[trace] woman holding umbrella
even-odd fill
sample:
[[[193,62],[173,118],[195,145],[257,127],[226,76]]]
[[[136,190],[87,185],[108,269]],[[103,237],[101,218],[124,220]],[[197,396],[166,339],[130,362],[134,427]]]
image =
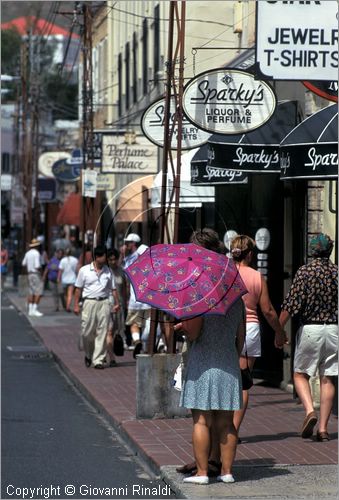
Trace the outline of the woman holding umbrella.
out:
[[[198,484],[208,484],[208,461],[211,444],[211,428],[217,436],[220,446],[222,468],[217,480],[228,483],[233,482],[232,467],[235,456],[237,443],[237,432],[233,424],[234,412],[242,407],[242,393],[239,357],[243,347],[245,335],[245,310],[240,294],[225,314],[205,314],[188,320],[184,320],[175,327],[184,331],[191,342],[188,355],[186,374],[180,403],[183,407],[191,409],[193,420],[193,433],[192,437],[194,454],[197,467],[196,475],[184,478],[184,482]],[[221,246],[217,233],[210,229],[206,228],[202,230],[194,232],[190,242],[220,254]]]
[[[208,484],[208,455],[210,447],[210,429],[216,430],[221,453],[222,467],[218,480],[225,482],[233,482],[232,469],[237,443],[237,434],[233,422],[234,411],[242,407],[242,393],[239,357],[244,342],[245,328],[245,310],[241,297],[247,290],[233,261],[221,253],[221,246],[217,233],[211,229],[204,229],[193,233],[190,244],[162,244],[151,246],[132,264],[125,269],[133,287],[137,300],[168,313],[180,321],[176,328],[185,332],[191,342],[187,358],[187,365],[181,401],[181,405],[192,410],[193,420],[193,447],[197,465],[197,475],[185,478],[186,482],[198,484]]]

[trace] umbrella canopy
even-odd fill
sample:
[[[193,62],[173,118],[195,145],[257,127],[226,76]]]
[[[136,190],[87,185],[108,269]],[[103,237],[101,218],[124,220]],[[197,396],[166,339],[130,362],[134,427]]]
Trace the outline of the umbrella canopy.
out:
[[[164,311],[179,319],[187,318],[203,314],[225,314],[231,305],[240,297],[247,292],[246,288],[233,261],[222,255],[193,244],[158,244],[150,247],[130,266],[125,271],[132,284],[137,300],[148,304]]]
[[[286,135],[295,127],[299,120],[299,114],[297,101],[283,101],[278,103],[277,109],[269,121],[259,128],[249,133],[231,136],[225,136],[216,134],[209,138],[208,143],[209,148],[208,155],[208,166],[227,169],[240,170],[244,172],[280,173],[279,148],[280,143]]]
[[[315,113],[306,119],[291,131],[283,140],[280,145],[281,159],[281,179],[292,179],[301,178],[305,179],[324,178],[337,178],[338,172],[338,105],[334,104],[323,109]]]

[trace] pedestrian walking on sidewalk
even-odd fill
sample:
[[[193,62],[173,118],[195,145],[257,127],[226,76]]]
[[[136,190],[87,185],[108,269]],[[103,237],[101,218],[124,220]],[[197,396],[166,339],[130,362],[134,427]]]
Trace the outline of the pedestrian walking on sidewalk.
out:
[[[74,287],[76,279],[78,266],[78,259],[72,255],[72,251],[70,247],[65,250],[65,256],[61,260],[59,266],[58,279],[58,283],[61,283],[62,287],[63,287],[65,303],[67,312],[71,312],[71,305],[73,297],[74,291]]]
[[[309,246],[310,254],[313,258],[309,263],[300,267],[296,273],[289,291],[283,303],[279,321],[284,326],[290,317],[298,315],[300,322],[300,327],[297,332],[294,360],[294,382],[296,391],[304,407],[305,417],[301,431],[301,438],[307,438],[311,437],[318,420],[313,404],[313,400],[309,383],[309,379],[319,373],[320,379],[320,413],[319,424],[316,436],[317,441],[329,441],[327,427],[335,395],[334,377],[338,375],[338,267],[330,261],[330,257],[333,247],[333,242],[328,235],[320,233],[311,238]]]
[[[54,299],[55,311],[59,311],[59,304],[61,297],[59,291],[58,279],[59,267],[60,262],[63,256],[63,252],[62,248],[55,251],[54,255],[48,262],[43,274],[43,281],[45,282],[47,280]]]
[[[28,285],[29,289],[28,302],[28,316],[40,317],[44,315],[38,309],[38,305],[42,296],[44,285],[41,274],[42,270],[42,266],[41,255],[39,251],[40,241],[34,238],[29,245],[29,250],[25,254],[21,265],[26,267],[28,276]]]
[[[192,441],[197,470],[195,475],[184,478],[184,482],[196,484],[209,484],[209,456],[211,445],[211,432],[213,427],[216,442],[220,447],[221,469],[216,480],[227,483],[234,482],[232,470],[237,444],[237,432],[233,423],[234,411],[240,410],[242,403],[241,378],[239,363],[239,357],[243,347],[245,335],[245,310],[243,302],[239,297],[224,315],[218,314],[203,315],[192,319],[183,321],[175,326],[175,330],[183,330],[190,342],[184,379],[183,389],[181,395],[180,406],[191,409],[193,420],[193,428]],[[196,231],[191,238],[191,242],[213,251],[220,253],[221,247],[217,233],[211,229],[206,228],[200,231]]]
[[[113,350],[113,343],[115,335],[120,335],[124,344],[124,349],[127,349],[127,346],[125,334],[125,319],[127,284],[126,276],[119,264],[120,252],[116,249],[110,249],[107,254],[107,261],[113,275],[120,305],[120,309],[116,312],[111,311],[107,335],[107,350],[110,362],[110,366],[116,366],[115,356]],[[113,297],[110,305],[114,306]]]
[[[130,328],[134,349],[133,354],[134,359],[142,350],[142,344],[141,340],[142,332],[145,327],[146,323],[150,316],[150,306],[144,303],[137,301],[132,286],[129,286],[129,294],[128,309],[126,321],[126,325],[131,327]],[[125,255],[123,263],[124,269],[128,268],[148,247],[141,243],[141,238],[136,233],[131,233],[124,239],[125,247]]]
[[[8,269],[8,265],[9,255],[8,251],[2,242],[1,243],[0,262],[1,282],[1,289],[3,289],[4,283],[6,279]]]
[[[257,358],[261,356],[261,345],[260,324],[258,316],[258,308],[260,309],[268,323],[275,333],[274,342],[276,348],[282,349],[287,339],[276,312],[271,302],[266,281],[263,275],[258,271],[250,267],[253,260],[255,245],[254,240],[246,235],[237,235],[231,242],[231,252],[233,260],[235,261],[241,277],[248,291],[243,297],[246,309],[246,341],[240,359],[240,365],[241,369],[249,368],[252,371]],[[235,412],[234,419],[234,423],[239,435],[239,429],[245,415],[248,406],[249,394],[249,390],[243,390],[243,406],[241,410]]]
[[[90,264],[83,266],[79,271],[75,284],[76,289],[75,293],[74,310],[74,314],[80,314],[80,309],[79,302],[81,294],[83,302],[81,314],[81,332],[85,354],[85,364],[88,368],[93,364],[94,368],[103,370],[107,352],[106,338],[111,309],[111,305],[108,297],[112,294],[114,301],[113,312],[118,312],[120,308],[119,300],[115,284],[114,277],[106,264],[106,249],[102,246],[97,246],[94,250],[94,261]]]

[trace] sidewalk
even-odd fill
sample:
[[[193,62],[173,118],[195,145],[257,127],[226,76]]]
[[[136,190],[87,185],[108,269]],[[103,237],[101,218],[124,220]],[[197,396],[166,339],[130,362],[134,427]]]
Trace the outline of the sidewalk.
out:
[[[304,440],[299,437],[299,432],[304,416],[302,407],[293,400],[292,395],[279,389],[263,386],[259,382],[253,387],[248,411],[241,430],[242,443],[238,446],[234,472],[237,482],[232,485],[226,485],[213,482],[207,486],[195,486],[182,484],[182,475],[175,473],[175,466],[192,461],[192,449],[191,440],[192,424],[190,418],[183,418],[151,420],[137,420],[135,416],[135,362],[131,352],[126,352],[123,358],[117,358],[118,366],[101,370],[87,369],[84,364],[84,354],[78,348],[80,318],[65,312],[54,312],[52,299],[48,292],[42,299],[40,309],[44,314],[42,318],[27,317],[44,344],[73,382],[100,412],[104,414],[137,454],[180,495],[187,498],[306,498],[337,498],[337,418],[331,417],[329,427],[331,442],[317,443],[314,438]],[[18,310],[27,315],[25,299],[9,289],[7,295]]]

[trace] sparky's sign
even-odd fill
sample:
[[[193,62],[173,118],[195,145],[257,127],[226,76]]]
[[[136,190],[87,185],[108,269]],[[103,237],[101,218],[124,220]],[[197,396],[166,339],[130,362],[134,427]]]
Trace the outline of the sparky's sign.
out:
[[[183,96],[183,110],[189,121],[204,130],[215,133],[228,135],[245,133],[260,127],[271,118],[276,108],[276,97],[274,91],[267,83],[260,80],[256,80],[252,74],[238,70],[225,68],[212,70],[199,75],[189,82],[185,88]]]

